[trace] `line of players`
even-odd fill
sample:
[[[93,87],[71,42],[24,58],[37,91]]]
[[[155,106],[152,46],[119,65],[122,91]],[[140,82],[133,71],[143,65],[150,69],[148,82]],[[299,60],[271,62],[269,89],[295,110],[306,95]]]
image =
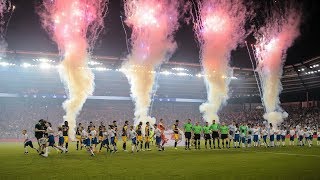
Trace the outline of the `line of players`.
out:
[[[202,135],[205,141],[205,148],[216,148],[220,148],[220,140],[223,148],[229,148],[232,142],[234,148],[257,146],[273,147],[282,145],[285,146],[285,138],[288,134],[290,137],[289,145],[294,145],[295,135],[298,139],[298,145],[302,146],[305,145],[312,146],[313,133],[309,127],[302,128],[298,126],[289,130],[282,128],[273,129],[272,124],[262,126],[246,124],[246,123],[239,124],[233,123],[227,126],[225,123],[217,124],[214,119],[211,125],[207,122],[203,127],[197,122],[193,125],[189,118],[183,126],[183,131],[179,127],[179,120],[176,120],[172,127],[172,138],[175,141],[174,146],[175,150],[179,141],[180,141],[183,133],[185,137],[185,149],[190,150],[192,145],[196,149],[200,149],[200,140]],[[150,150],[150,144],[153,144],[154,140],[159,151],[164,150],[164,144],[169,140],[165,138],[164,132],[167,130],[161,118],[159,123],[152,126],[147,122],[143,130],[143,124],[139,123],[136,127],[130,126],[128,121],[125,121],[121,131],[119,131],[116,121],[107,127],[101,123],[97,130],[91,121],[87,129],[84,128],[80,122],[77,128],[76,132],[77,146],[77,150],[85,148],[93,157],[95,152],[100,152],[104,147],[110,152],[118,152],[117,145],[120,133],[122,138],[122,149],[127,152],[127,138],[131,140],[132,147],[131,152],[138,151]],[[25,130],[22,131],[25,139],[24,143],[25,153],[28,153],[26,146],[29,146],[37,151],[44,157],[48,157],[48,147],[52,147],[62,152],[68,152],[68,140],[69,130],[68,121],[58,128],[58,132],[54,133],[50,123],[41,119],[35,126],[35,137],[38,139],[39,149],[35,149]],[[317,132],[317,145],[320,145],[320,127]],[[59,140],[58,145],[55,145],[55,135]]]

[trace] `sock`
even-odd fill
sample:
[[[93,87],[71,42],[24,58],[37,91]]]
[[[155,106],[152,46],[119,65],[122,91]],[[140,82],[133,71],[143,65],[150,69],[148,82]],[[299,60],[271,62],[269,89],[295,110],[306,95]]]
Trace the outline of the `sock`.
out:
[[[27,153],[28,152],[26,147],[23,149],[25,149],[25,153]]]
[[[188,148],[190,148],[190,139],[188,139]]]
[[[228,141],[226,141],[226,146],[228,149]]]
[[[145,142],[145,149],[147,149],[147,142]]]
[[[123,150],[126,150],[126,143],[124,141],[123,146]]]
[[[207,140],[205,140],[205,148],[207,148]]]
[[[188,146],[188,141],[186,139],[185,144],[185,148],[189,147]]]
[[[220,147],[220,139],[218,139],[218,147]]]
[[[224,148],[224,141],[222,141],[222,145]]]
[[[140,144],[140,148],[142,151],[143,147],[143,142],[141,142]]]
[[[213,139],[213,145],[215,148],[215,139]]]
[[[76,146],[78,151],[79,145],[79,141],[77,141],[77,145]],[[100,149],[101,151],[101,148]]]
[[[149,150],[150,148],[150,142],[148,142],[147,147]]]
[[[133,146],[131,147],[132,149],[132,153],[134,150],[135,145],[131,145]]]
[[[200,140],[198,140],[198,149],[200,149]]]
[[[45,149],[45,153],[47,156],[49,149],[47,146]]]
[[[177,145],[177,142],[175,141],[174,146],[176,149]]]
[[[68,149],[68,143],[66,143],[66,147],[64,148]]]

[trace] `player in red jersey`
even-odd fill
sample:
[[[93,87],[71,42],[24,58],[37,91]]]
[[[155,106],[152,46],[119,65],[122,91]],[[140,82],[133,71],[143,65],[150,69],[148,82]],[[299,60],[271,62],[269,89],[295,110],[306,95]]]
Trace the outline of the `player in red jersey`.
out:
[[[167,143],[168,139],[166,138],[164,134],[165,128],[165,126],[163,122],[163,119],[160,119],[160,124],[159,122],[158,127],[161,131],[161,140],[162,142],[161,147],[163,151],[164,149],[164,144]]]

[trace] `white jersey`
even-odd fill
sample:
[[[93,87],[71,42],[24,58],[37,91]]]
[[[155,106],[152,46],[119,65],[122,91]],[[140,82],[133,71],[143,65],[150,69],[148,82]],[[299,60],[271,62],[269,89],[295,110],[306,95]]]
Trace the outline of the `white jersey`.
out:
[[[235,133],[236,127],[233,125],[229,125],[229,131],[233,132],[231,133],[234,134]]]
[[[271,136],[275,134],[275,131],[272,129],[269,130],[269,135]]]
[[[47,130],[46,130],[49,136],[51,135],[55,135],[54,134],[52,127],[48,126],[50,127],[47,127]]]
[[[62,131],[58,131],[58,134],[57,134],[59,138],[62,137],[63,137],[63,132]]]
[[[259,128],[254,128],[253,131],[254,136],[255,135],[259,135],[260,133],[260,132]]]
[[[317,132],[317,136],[319,139],[320,135],[320,131]]]
[[[136,138],[137,134],[135,130],[133,129],[129,131],[129,138],[133,139]]]
[[[304,136],[304,131],[303,130],[299,130],[298,135],[300,136]]]
[[[252,138],[253,130],[254,129],[250,128],[249,127],[247,137],[248,139]]]
[[[94,130],[90,131],[90,135],[92,138],[96,138],[97,134],[97,132],[94,128]]]
[[[155,132],[156,137],[160,137],[161,135],[161,130],[158,128],[156,128],[154,134]]]
[[[27,133],[23,135],[23,137],[25,140],[24,141],[26,142],[31,141],[29,138]]]
[[[109,135],[107,131],[106,131],[102,133],[104,140],[105,140],[106,138],[107,140]]]
[[[239,135],[240,133],[240,132],[239,128],[235,127],[234,126],[234,131],[235,129],[234,134],[235,134]]]
[[[82,137],[85,139],[86,139],[90,136],[89,135],[87,131],[83,129],[81,133],[82,133]]]
[[[304,131],[304,135],[305,137],[309,137],[310,135],[310,131]]]
[[[264,127],[261,131],[261,135],[263,136],[267,136],[268,134],[267,128],[266,130]]]
[[[282,130],[281,133],[282,136],[286,136],[287,132],[286,130]]]
[[[117,132],[113,129],[110,129],[108,132],[109,136],[111,137],[115,137],[116,133]]]
[[[290,130],[290,136],[294,136],[296,134],[295,131],[296,130]]]

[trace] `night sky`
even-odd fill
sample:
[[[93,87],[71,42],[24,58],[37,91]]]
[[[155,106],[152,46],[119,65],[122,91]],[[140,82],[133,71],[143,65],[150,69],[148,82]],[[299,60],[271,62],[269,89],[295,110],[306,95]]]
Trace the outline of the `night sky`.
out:
[[[42,29],[38,15],[35,11],[35,7],[39,4],[40,0],[11,0],[16,5],[16,9],[12,16],[12,18],[8,27],[8,32],[6,38],[9,50],[23,50],[32,51],[57,52],[57,48],[55,44],[50,38],[48,34]],[[320,56],[320,19],[320,0],[304,0],[301,5],[303,10],[303,23],[301,26],[301,35],[296,41],[294,45],[289,49],[286,64],[291,64],[300,62],[316,56]],[[121,24],[120,16],[124,14],[122,0],[110,0],[109,7],[108,5],[109,11],[105,19],[105,31],[101,34],[94,51],[95,55],[104,55],[120,57],[125,57],[127,54],[124,31]],[[188,25],[181,21],[181,27],[175,35],[178,46],[177,50],[170,60],[171,61],[199,63],[199,50],[192,29],[192,24]],[[231,65],[241,67],[250,67],[250,63],[246,49],[239,47],[236,51],[232,52]],[[127,31],[130,33],[129,27],[126,27]]]

